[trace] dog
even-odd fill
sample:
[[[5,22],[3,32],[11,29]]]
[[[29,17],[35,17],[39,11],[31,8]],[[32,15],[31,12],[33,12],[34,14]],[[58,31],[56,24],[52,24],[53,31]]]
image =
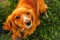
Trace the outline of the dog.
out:
[[[12,14],[7,17],[6,22],[4,22],[3,30],[4,28],[4,30],[8,30],[12,32],[13,33],[12,38],[13,36],[13,40],[19,40],[23,38],[27,37],[27,36],[32,34],[40,23],[40,22],[39,18],[40,14],[44,12],[44,13],[47,12],[48,6],[47,8],[47,4],[43,1],[45,0],[19,0],[18,3],[17,7],[16,8],[12,13]]]

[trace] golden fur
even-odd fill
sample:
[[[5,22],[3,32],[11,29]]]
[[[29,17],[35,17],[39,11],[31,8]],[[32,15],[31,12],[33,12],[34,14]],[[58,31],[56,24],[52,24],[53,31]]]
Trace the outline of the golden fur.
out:
[[[32,34],[40,23],[39,17],[42,12],[46,12],[47,8],[47,6],[44,1],[45,0],[19,0],[18,4],[16,8],[12,13],[12,14],[7,17],[9,18],[7,18],[5,23],[4,24],[3,28],[6,30],[8,30],[12,32],[13,33],[12,38],[13,36],[13,40],[19,40],[16,38],[23,38],[27,37],[27,36]],[[29,19],[32,23],[31,27],[30,28],[26,27],[26,24],[24,20],[26,19]]]

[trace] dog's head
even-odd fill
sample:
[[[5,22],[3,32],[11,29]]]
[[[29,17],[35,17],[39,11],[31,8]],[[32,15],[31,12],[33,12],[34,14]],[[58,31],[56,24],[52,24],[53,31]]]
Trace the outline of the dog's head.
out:
[[[27,29],[31,28],[35,21],[37,24],[38,20],[36,14],[32,8],[28,8],[30,9],[23,7],[21,7],[17,9],[13,12],[14,16],[13,14],[13,18],[15,25],[19,26],[17,27],[22,27]],[[37,23],[36,21],[37,19]]]
[[[19,30],[22,31],[22,30],[34,28],[35,25],[36,27],[39,23],[38,17],[37,17],[35,12],[34,12],[33,8],[28,8],[22,7],[15,9],[10,16],[9,15],[5,23],[4,28],[4,29],[8,30],[6,29],[11,30],[11,28],[15,28],[19,31]],[[15,30],[16,29],[14,29],[14,30]]]

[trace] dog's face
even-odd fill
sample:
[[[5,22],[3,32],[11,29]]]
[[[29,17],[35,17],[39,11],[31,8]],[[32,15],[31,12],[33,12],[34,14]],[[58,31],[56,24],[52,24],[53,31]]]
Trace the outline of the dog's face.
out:
[[[15,25],[19,26],[17,27],[22,27],[27,29],[31,28],[32,24],[33,26],[34,15],[34,11],[32,9],[28,9],[23,7],[20,8],[15,10],[14,13],[14,19],[13,17]]]

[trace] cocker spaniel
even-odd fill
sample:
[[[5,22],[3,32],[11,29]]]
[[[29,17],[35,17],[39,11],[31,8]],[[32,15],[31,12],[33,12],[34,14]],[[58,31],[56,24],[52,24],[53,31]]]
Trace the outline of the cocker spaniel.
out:
[[[3,28],[4,30],[8,30],[12,32],[13,33],[12,38],[13,36],[13,40],[20,40],[22,38],[28,37],[27,36],[32,34],[40,23],[39,17],[41,13],[46,12],[48,7],[47,6],[44,1],[45,0],[19,0],[18,3],[17,7],[16,8],[12,13],[12,14],[7,17],[9,18],[7,18],[5,23],[4,24]]]

